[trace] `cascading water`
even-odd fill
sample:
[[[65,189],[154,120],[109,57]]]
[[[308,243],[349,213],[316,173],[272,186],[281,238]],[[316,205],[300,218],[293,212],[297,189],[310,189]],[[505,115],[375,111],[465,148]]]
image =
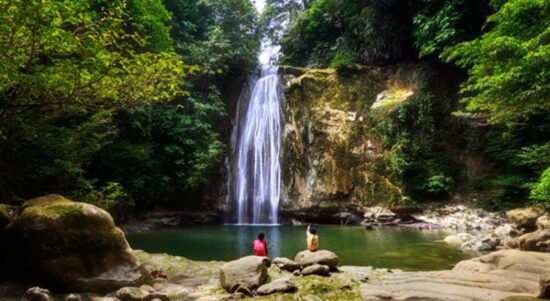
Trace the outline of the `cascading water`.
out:
[[[241,224],[248,223],[267,223],[278,224],[278,208],[280,197],[280,169],[281,123],[282,119],[281,112],[281,97],[278,68],[274,66],[264,65],[261,70],[261,77],[256,81],[248,102],[248,106],[241,122],[235,151],[236,159],[235,191],[237,222]]]
[[[289,22],[290,12],[282,10],[269,24],[268,29],[272,34],[263,36],[261,51],[258,58],[261,65],[260,77],[255,80],[250,80],[243,90],[238,105],[235,124],[232,135],[232,155],[229,162],[228,193],[228,203],[233,205],[234,216],[229,220],[242,224],[278,224],[278,209],[281,196],[281,171],[280,167],[282,114],[282,96],[278,68],[272,64],[278,60],[280,46],[276,44],[281,38]],[[265,0],[251,0],[260,14],[265,6]],[[285,0],[271,5],[284,5],[293,4],[303,6],[300,0]]]

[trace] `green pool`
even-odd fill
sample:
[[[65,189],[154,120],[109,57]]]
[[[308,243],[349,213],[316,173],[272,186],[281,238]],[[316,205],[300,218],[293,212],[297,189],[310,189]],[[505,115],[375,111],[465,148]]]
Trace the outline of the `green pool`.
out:
[[[333,250],[339,257],[341,265],[356,265],[392,268],[397,268],[405,270],[427,270],[448,269],[461,260],[469,258],[474,255],[462,251],[456,247],[450,246],[441,240],[451,232],[440,230],[418,230],[394,228],[378,228],[368,231],[360,227],[326,226],[318,226],[321,249]],[[127,237],[132,248],[154,253],[159,252],[182,256],[194,260],[221,260],[226,261],[235,259],[252,253],[251,245],[258,232],[265,232],[268,241],[270,257],[284,256],[293,259],[296,253],[305,249],[305,226],[241,226],[219,225],[217,226],[199,226],[132,234]]]

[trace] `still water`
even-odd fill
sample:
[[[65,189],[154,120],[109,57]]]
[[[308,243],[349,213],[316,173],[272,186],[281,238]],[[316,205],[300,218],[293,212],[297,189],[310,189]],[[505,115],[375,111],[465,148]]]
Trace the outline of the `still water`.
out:
[[[361,227],[319,226],[318,231],[320,238],[320,248],[334,251],[340,257],[340,265],[354,265],[395,268],[406,270],[427,270],[448,269],[460,260],[471,258],[474,254],[465,253],[456,247],[446,244],[442,239],[451,232],[440,230],[417,230],[385,227],[367,231]],[[269,254],[271,258],[282,256],[293,259],[296,253],[306,248],[305,235],[305,226],[242,226],[218,225],[216,226],[199,226],[132,234],[127,237],[132,248],[154,253],[166,253],[185,257],[190,259],[207,261],[214,260],[229,261],[243,256],[252,254],[252,243],[258,232],[265,232],[268,242]]]

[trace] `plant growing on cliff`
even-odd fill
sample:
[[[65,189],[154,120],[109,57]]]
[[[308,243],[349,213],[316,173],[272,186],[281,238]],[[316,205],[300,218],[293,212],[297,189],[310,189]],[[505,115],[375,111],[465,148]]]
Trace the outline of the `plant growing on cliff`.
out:
[[[550,207],[550,166],[542,173],[538,182],[531,188],[530,198],[534,203],[541,204],[547,207]]]

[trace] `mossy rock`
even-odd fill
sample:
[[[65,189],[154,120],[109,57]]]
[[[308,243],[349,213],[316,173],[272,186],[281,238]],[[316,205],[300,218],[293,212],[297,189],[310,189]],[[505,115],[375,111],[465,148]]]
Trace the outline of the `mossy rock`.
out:
[[[90,204],[74,202],[59,195],[49,195],[28,201],[23,205],[21,213],[9,223],[0,239],[0,251],[4,260],[3,265],[8,267],[6,271],[13,271],[16,277],[42,285],[52,286],[75,291],[111,291],[123,286],[138,285],[148,280],[148,272],[139,268],[122,231],[116,227],[112,218],[106,211]]]

